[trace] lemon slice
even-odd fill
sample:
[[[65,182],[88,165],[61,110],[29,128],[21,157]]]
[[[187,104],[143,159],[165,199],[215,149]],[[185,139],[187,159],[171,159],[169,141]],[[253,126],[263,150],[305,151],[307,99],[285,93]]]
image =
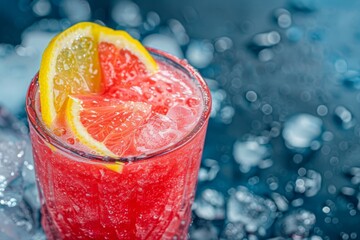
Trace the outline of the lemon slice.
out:
[[[40,94],[41,112],[44,123],[50,128],[57,116],[62,110],[69,94],[96,92],[100,91],[101,81],[100,70],[98,58],[97,43],[97,33],[98,25],[90,23],[80,23],[66,30],[58,35],[50,42],[43,55],[40,68],[39,75]]]

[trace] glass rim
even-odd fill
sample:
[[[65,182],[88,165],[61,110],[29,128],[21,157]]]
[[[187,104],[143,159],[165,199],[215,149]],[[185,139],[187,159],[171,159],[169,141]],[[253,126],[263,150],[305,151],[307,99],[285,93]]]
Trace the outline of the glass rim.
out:
[[[204,106],[201,115],[193,129],[178,141],[166,147],[152,152],[148,154],[144,154],[136,156],[122,157],[112,157],[99,155],[90,153],[85,150],[80,150],[65,143],[56,138],[52,132],[43,124],[37,113],[35,104],[36,96],[39,87],[38,84],[38,72],[33,78],[27,91],[26,98],[26,110],[28,121],[31,126],[42,139],[57,149],[68,154],[75,156],[78,158],[92,161],[97,160],[104,162],[130,162],[149,159],[170,153],[182,147],[191,141],[202,129],[206,125],[210,115],[212,101],[209,87],[206,82],[196,69],[194,69],[187,61],[160,50],[147,47],[147,50],[152,54],[162,58],[166,61],[170,61],[173,65],[190,76],[192,80],[196,83],[202,95],[202,99]]]

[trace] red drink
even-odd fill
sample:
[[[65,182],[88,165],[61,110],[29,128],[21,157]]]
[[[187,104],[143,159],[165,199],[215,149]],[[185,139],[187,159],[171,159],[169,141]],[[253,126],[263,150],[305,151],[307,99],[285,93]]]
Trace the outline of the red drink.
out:
[[[161,96],[170,96],[173,101],[168,107],[166,98],[148,98],[144,89],[140,94],[136,94],[127,86],[108,94],[115,95],[125,101],[143,101],[152,106],[152,111],[147,123],[134,133],[132,140],[128,142],[121,158],[110,158],[97,155],[78,144],[66,141],[70,136],[65,133],[59,137],[45,127],[40,117],[39,96],[37,77],[32,81],[27,98],[27,107],[37,179],[41,195],[42,209],[42,224],[49,239],[186,239],[191,217],[191,205],[193,201],[211,103],[209,91],[203,79],[186,62],[156,50],[151,50],[152,55],[160,66],[160,75],[134,81],[143,87],[153,84],[152,89],[162,86],[158,91]],[[163,93],[165,85],[171,87]],[[176,131],[170,131],[175,126]]]

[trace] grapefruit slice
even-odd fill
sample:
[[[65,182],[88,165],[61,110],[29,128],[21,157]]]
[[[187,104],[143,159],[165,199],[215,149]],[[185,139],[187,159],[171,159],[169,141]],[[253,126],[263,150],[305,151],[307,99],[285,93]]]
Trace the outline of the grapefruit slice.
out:
[[[148,74],[152,74],[156,72],[158,67],[155,61],[143,46],[136,40],[130,37],[126,32],[113,30],[93,23],[84,22],[73,26],[61,33],[53,39],[45,50],[41,63],[39,74],[41,113],[43,120],[46,126],[52,128],[56,119],[62,115],[69,95],[96,93],[102,93],[114,85],[129,81],[137,77]]]
[[[135,102],[129,101],[125,102],[118,99],[107,98],[101,95],[84,95],[82,96],[69,96],[68,102],[66,108],[66,113],[65,118],[68,126],[81,144],[87,147],[95,154],[113,157],[123,156],[124,154],[132,145],[136,131],[141,127],[151,114],[151,105],[141,102]]]
[[[123,31],[116,31],[109,28],[101,27],[99,34],[99,48],[98,46],[100,64],[103,75],[103,78],[105,87],[105,91],[111,88],[111,87],[120,85],[123,86],[130,85],[132,80],[153,74],[158,70],[157,64],[142,44],[135,40],[127,33]]]

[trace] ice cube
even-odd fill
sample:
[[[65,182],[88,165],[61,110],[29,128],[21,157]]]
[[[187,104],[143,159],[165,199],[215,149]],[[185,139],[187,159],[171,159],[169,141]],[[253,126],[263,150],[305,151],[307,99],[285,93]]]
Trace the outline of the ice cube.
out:
[[[199,178],[198,176],[199,181],[211,181],[215,179],[220,169],[219,162],[213,159],[208,159],[208,158],[203,161],[202,160],[202,165],[199,171]]]
[[[0,209],[0,220],[1,218],[0,225],[0,239],[5,240],[25,239],[26,236],[28,236],[28,231],[27,233],[26,227],[24,228],[18,226],[18,222],[14,222],[9,213],[5,211],[3,210],[5,209]]]
[[[36,59],[32,56],[20,56],[16,53],[14,48],[6,55],[0,57],[0,104],[5,106],[13,112],[15,113],[19,113],[22,111],[24,103],[24,98],[28,84],[35,74],[38,67],[36,63]],[[2,47],[0,44],[0,50]]]
[[[196,123],[196,120],[195,115],[192,110],[192,109],[182,106],[178,105],[173,105],[168,111],[166,115],[170,119],[177,124],[177,129],[181,131],[188,131],[192,129]]]
[[[277,225],[277,233],[282,236],[285,237],[289,237],[293,239],[301,239],[306,238],[308,237],[310,232],[313,228],[315,224],[316,220],[316,218],[314,214],[313,213],[303,209],[299,209],[291,212],[280,219]]]
[[[233,155],[235,160],[240,166],[240,170],[245,173],[249,172],[252,167],[258,166],[264,161],[270,158],[271,154],[271,150],[269,145],[264,142],[259,138],[251,136],[247,140],[241,141],[239,140],[234,143],[233,150]]]
[[[42,229],[38,227],[39,225],[39,221],[32,218],[31,211],[28,207],[26,203],[22,202],[15,207],[11,208],[5,207],[7,208],[0,208],[0,239],[3,240],[46,240],[46,237]]]
[[[313,149],[314,147],[319,145],[320,138],[323,131],[323,124],[321,119],[312,115],[308,114],[297,114],[288,119],[285,123],[282,135],[288,148],[296,152],[302,152],[307,151],[310,149],[317,150],[318,148]]]
[[[209,222],[206,223],[199,226],[196,226],[194,223],[190,228],[190,232],[189,230],[190,235],[190,239],[197,240],[205,240],[203,239],[210,240],[217,240],[218,238],[218,230],[214,225]]]
[[[223,194],[213,189],[206,189],[201,192],[201,193],[199,197],[197,197],[194,203],[193,208],[197,216],[203,219],[210,220],[215,220],[224,219],[225,215],[225,200]]]
[[[20,122],[7,111],[0,107],[0,220],[0,239],[44,239],[43,234],[39,228],[40,224],[40,205],[36,187],[30,143],[28,139],[26,126]],[[35,231],[37,232],[33,237]]]
[[[21,142],[12,142],[0,141],[0,205],[5,205],[9,207],[15,207],[22,198],[22,194],[23,180],[21,174],[23,164],[24,156],[24,147],[25,143]]]
[[[295,182],[295,191],[302,194],[305,194],[305,196],[310,197],[314,196],[318,193],[321,188],[321,179],[322,181],[321,175],[317,172],[313,170],[307,170],[303,168],[299,169],[299,176]]]
[[[141,152],[149,152],[163,148],[175,142],[179,139],[180,133],[177,129],[176,123],[168,117],[164,115],[156,113],[151,117],[145,125],[141,127],[136,137],[136,142],[137,150]]]
[[[241,240],[246,239],[246,233],[244,224],[240,223],[235,223],[229,222],[231,223],[227,223],[222,234],[221,239],[232,240]]]
[[[272,200],[263,198],[250,192],[247,188],[240,186],[232,193],[228,201],[227,210],[227,218],[229,222],[237,223],[241,223],[245,226],[245,230],[249,232],[257,232],[261,235],[265,234],[267,229],[272,225],[276,216],[276,206]]]

